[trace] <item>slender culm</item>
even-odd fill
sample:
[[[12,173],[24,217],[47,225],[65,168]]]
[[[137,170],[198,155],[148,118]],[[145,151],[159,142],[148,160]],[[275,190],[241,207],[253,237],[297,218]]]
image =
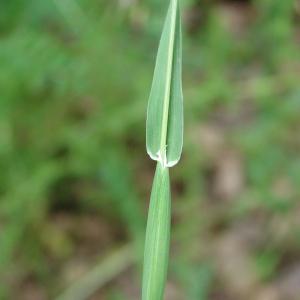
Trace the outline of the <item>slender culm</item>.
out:
[[[165,22],[161,38],[157,55],[152,86],[148,104],[146,129],[147,151],[150,157],[157,162],[156,170],[151,193],[147,224],[144,255],[142,294],[142,300],[159,300],[163,299],[168,267],[171,218],[171,199],[169,173],[169,168],[175,165],[179,160],[182,152],[183,136],[183,102],[181,76],[182,53],[181,42],[181,29],[180,12],[178,0],[171,0]]]

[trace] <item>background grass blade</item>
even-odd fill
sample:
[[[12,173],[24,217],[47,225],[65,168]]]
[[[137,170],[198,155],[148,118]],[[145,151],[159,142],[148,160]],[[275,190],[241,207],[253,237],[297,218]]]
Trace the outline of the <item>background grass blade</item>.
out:
[[[166,166],[173,166],[179,161],[182,150],[183,138],[183,102],[181,76],[182,53],[181,28],[179,5],[177,0],[171,0],[160,42],[156,62],[152,86],[148,104],[147,119],[147,151],[151,158],[158,161],[163,161]]]
[[[169,172],[168,168],[164,168],[159,162],[157,166],[152,189],[150,203],[146,233],[146,237],[144,257],[143,284],[142,295],[142,300],[159,300],[163,298],[165,284],[167,272],[169,251],[170,229],[170,218],[171,202],[169,178]]]

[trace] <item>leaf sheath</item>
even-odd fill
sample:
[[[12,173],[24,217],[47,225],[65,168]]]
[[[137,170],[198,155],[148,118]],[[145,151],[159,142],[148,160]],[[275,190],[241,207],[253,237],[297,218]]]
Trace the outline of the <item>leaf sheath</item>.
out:
[[[142,293],[142,300],[161,300],[163,297],[168,265],[170,234],[171,203],[170,201],[171,197],[170,193],[169,172],[168,168],[165,168],[158,162],[155,175],[151,194],[147,225],[144,258],[143,282]]]

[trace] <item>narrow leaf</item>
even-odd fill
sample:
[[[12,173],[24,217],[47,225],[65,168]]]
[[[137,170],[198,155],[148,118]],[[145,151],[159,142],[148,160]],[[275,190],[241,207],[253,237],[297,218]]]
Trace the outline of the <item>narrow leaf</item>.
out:
[[[170,167],[176,164],[179,160],[182,152],[183,136],[183,104],[181,70],[182,66],[181,25],[180,14],[178,0],[171,0],[163,30],[159,46],[151,91],[148,104],[146,129],[147,151],[151,158],[160,162],[165,166]]]
[[[170,196],[169,171],[168,168],[165,168],[158,162],[155,175],[151,194],[147,225],[144,258],[143,282],[142,293],[142,300],[161,300],[163,297],[168,265],[170,230],[170,211],[171,207]]]

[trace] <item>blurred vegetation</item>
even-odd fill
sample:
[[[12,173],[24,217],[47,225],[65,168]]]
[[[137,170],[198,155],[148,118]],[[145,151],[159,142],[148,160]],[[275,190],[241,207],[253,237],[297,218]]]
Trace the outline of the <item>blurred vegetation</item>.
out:
[[[87,1],[60,0],[0,1],[0,162],[2,170],[0,184],[0,299],[55,299],[78,275],[86,273],[94,264],[108,256],[113,249],[132,243],[136,252],[136,266],[113,278],[111,283],[100,288],[94,299],[139,299],[141,244],[143,239],[147,205],[154,168],[145,151],[145,115],[158,41],[168,1],[151,0]],[[261,295],[273,288],[279,299],[298,299],[295,285],[287,291],[277,287],[288,285],[285,274],[300,274],[289,269],[300,264],[299,188],[300,184],[300,87],[299,2],[290,0],[217,1],[201,0],[182,0],[184,25],[185,146],[182,162],[173,172],[173,228],[170,273],[170,282],[167,288],[167,299],[270,299]]]

